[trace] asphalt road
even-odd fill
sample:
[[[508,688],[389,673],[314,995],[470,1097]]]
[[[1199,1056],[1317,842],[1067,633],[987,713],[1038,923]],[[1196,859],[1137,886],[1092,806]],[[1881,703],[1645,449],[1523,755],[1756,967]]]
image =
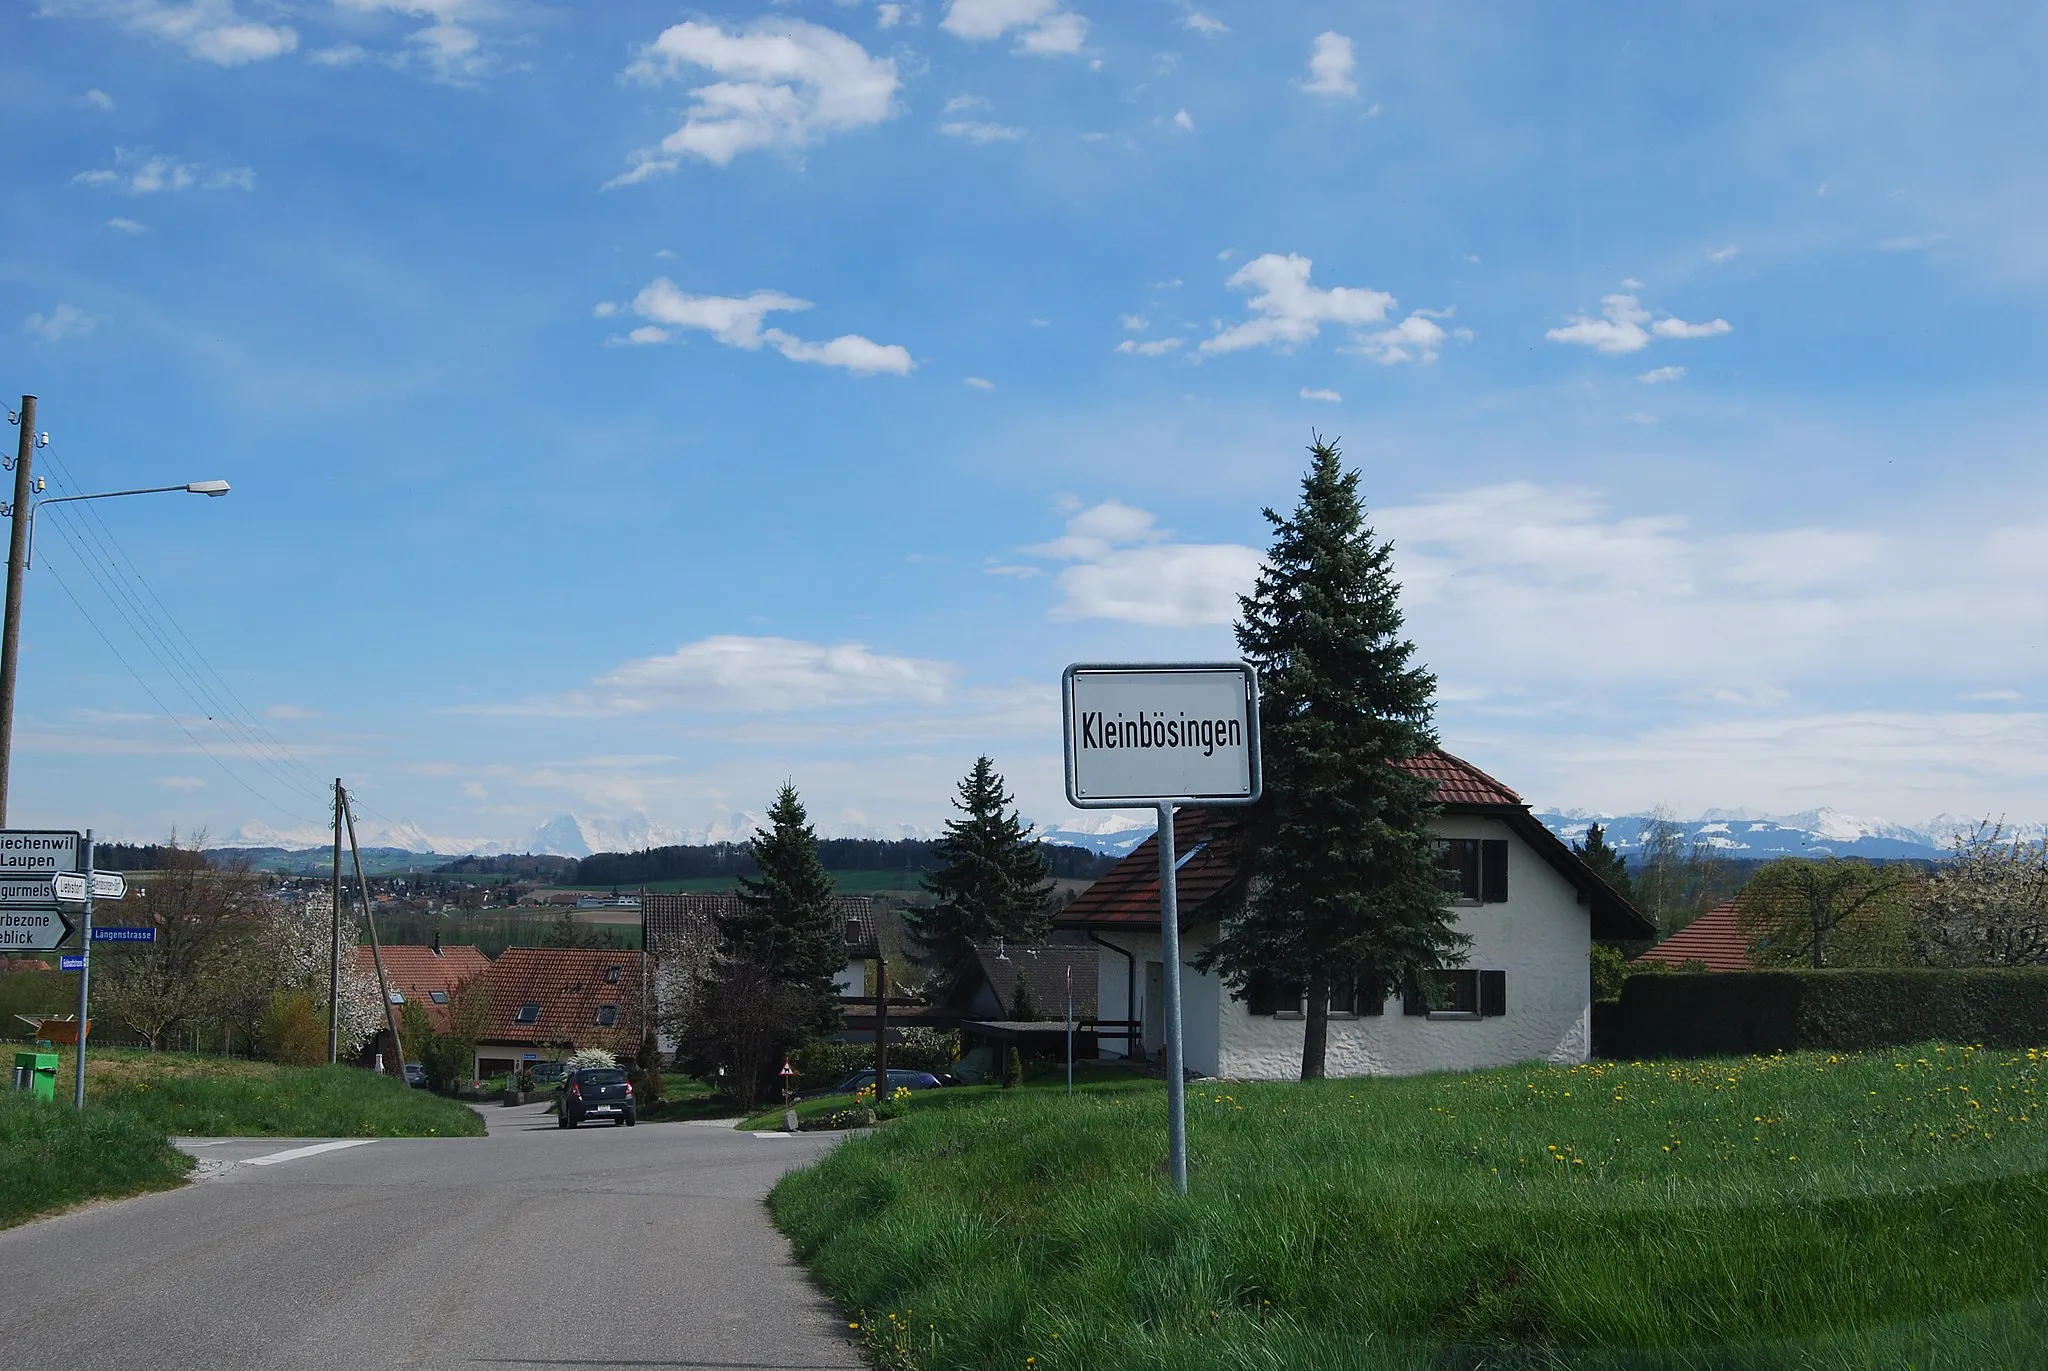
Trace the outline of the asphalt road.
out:
[[[720,1126],[647,1123],[631,1129],[593,1123],[565,1132],[530,1107],[486,1110],[489,1138],[386,1140],[321,1148],[318,1140],[241,1139],[190,1144],[205,1176],[180,1190],[98,1206],[0,1233],[0,1363],[10,1370],[142,1368],[655,1367],[804,1371],[860,1367],[844,1321],[808,1284],[760,1202],[777,1177],[831,1145],[828,1135],[759,1137]]]

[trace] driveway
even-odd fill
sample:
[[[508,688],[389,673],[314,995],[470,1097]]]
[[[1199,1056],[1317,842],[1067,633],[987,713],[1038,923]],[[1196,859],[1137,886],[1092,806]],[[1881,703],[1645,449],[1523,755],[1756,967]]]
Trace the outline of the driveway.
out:
[[[539,1107],[485,1107],[486,1139],[186,1140],[204,1176],[181,1190],[107,1204],[0,1233],[0,1296],[7,1308],[6,1366],[24,1371],[82,1368],[435,1367],[658,1367],[814,1371],[861,1366],[843,1318],[809,1286],[760,1202],[776,1178],[832,1145],[830,1135],[761,1136],[707,1124],[590,1125],[560,1131]]]

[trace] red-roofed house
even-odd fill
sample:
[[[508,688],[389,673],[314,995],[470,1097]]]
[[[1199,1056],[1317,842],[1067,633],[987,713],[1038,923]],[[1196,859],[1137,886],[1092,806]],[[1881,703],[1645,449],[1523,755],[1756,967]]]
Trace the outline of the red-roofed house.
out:
[[[1752,939],[1742,926],[1740,907],[1735,900],[1729,900],[1702,915],[1664,941],[1635,959],[1640,962],[1656,962],[1676,965],[1697,961],[1713,972],[1752,970],[1755,964],[1750,955]]]
[[[626,1059],[637,1051],[641,1034],[643,953],[637,950],[512,947],[501,953],[484,976],[491,1009],[476,1049],[476,1075],[483,1079],[518,1067],[519,1063],[560,1058],[581,1047],[603,1047]]]
[[[1326,1068],[1331,1076],[1400,1075],[1528,1061],[1581,1062],[1591,1047],[1590,941],[1653,937],[1651,924],[1539,822],[1516,793],[1465,761],[1438,750],[1403,765],[1435,782],[1439,816],[1434,820],[1459,928],[1473,940],[1464,968],[1443,975],[1439,1007],[1361,1001],[1356,995],[1333,995]],[[1235,864],[1215,835],[1228,813],[1187,808],[1174,816],[1181,923],[1183,1036],[1187,1066],[1204,1074],[1243,1079],[1289,1079],[1299,1073],[1303,1016],[1300,992],[1276,987],[1236,1000],[1220,977],[1195,971],[1192,963],[1219,936],[1219,920],[1238,884]],[[1163,1043],[1157,842],[1149,838],[1056,917],[1055,926],[1084,932],[1100,947],[1099,1019],[1135,1021],[1142,1055],[1153,1057]],[[1100,1040],[1105,1054],[1121,1054],[1122,1045],[1106,1033]]]
[[[422,1004],[438,1030],[443,1026],[451,994],[460,983],[487,970],[492,962],[474,945],[435,946],[402,944],[382,946],[381,953],[388,988],[394,1007],[411,1002]],[[365,945],[355,949],[359,972],[374,984],[376,971],[371,948]],[[388,1034],[378,1046],[388,1049]]]

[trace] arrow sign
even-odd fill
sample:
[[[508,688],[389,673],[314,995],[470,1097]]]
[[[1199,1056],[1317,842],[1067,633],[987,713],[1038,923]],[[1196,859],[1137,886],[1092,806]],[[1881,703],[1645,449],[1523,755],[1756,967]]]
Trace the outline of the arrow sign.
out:
[[[31,910],[13,909],[0,909],[0,949],[39,951],[53,950],[72,939],[76,928],[64,914],[54,909]]]
[[[56,900],[81,903],[86,897],[87,882],[84,873],[60,872],[52,875],[51,884]],[[126,891],[125,878],[119,872],[94,871],[91,875],[92,898],[116,900],[124,898]]]
[[[74,831],[0,830],[0,874],[14,876],[75,870],[78,864],[80,835]]]

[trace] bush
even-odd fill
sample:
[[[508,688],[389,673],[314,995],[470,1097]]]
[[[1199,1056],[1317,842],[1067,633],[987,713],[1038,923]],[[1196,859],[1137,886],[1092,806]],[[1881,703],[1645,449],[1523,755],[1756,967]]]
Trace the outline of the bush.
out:
[[[328,1036],[323,1010],[310,995],[300,991],[274,991],[259,1026],[259,1042],[262,1057],[287,1066],[323,1066],[327,1058]]]
[[[797,1046],[789,1053],[789,1062],[796,1072],[795,1087],[800,1090],[818,1089],[834,1085],[856,1072],[873,1066],[873,1043],[818,1041]],[[892,1064],[901,1065],[892,1046]]]
[[[1601,1055],[1620,1058],[1765,1054],[1800,1049],[1853,1051],[1927,1041],[1943,1041],[2009,1047],[2048,1045],[2048,970],[1990,969],[1830,969],[1628,977],[1618,1011],[1604,1026]]]
[[[1009,1049],[1007,1067],[1003,1083],[1006,1088],[1022,1085],[1024,1078],[1024,1069],[1020,1051],[1015,1045]]]

